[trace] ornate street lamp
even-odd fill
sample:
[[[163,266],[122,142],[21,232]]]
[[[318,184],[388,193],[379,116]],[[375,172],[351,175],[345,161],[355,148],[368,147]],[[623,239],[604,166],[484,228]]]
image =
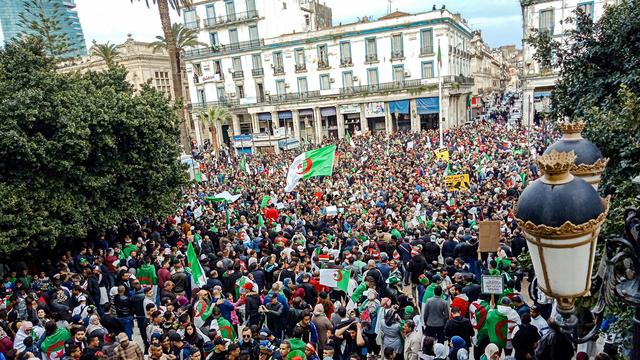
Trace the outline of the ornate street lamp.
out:
[[[588,140],[583,138],[581,134],[585,126],[585,122],[571,122],[565,121],[558,125],[563,133],[563,137],[556,142],[549,146],[545,152],[546,155],[552,151],[565,152],[574,151],[576,155],[576,159],[570,170],[571,174],[581,178],[591,184],[597,191],[601,176],[605,169],[609,159],[604,157],[596,145]]]
[[[591,276],[595,255],[598,235],[608,212],[609,198],[601,198],[596,189],[584,180],[570,173],[577,159],[574,152],[560,152],[552,150],[537,159],[538,165],[545,175],[527,186],[519,198],[515,214],[515,219],[522,230],[527,241],[534,269],[537,276],[539,289],[549,296],[557,299],[558,323],[567,333],[573,333],[577,324],[574,305],[576,298],[590,294],[591,286]]]

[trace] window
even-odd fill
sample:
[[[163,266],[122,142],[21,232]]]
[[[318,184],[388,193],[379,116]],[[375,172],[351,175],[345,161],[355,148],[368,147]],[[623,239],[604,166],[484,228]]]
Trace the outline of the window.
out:
[[[221,61],[219,60],[214,60],[213,62],[213,66],[214,74],[216,74],[222,76],[222,72]]]
[[[343,72],[342,81],[343,79],[343,88],[348,89],[352,89],[353,87],[353,73],[350,71],[345,71],[347,72]]]
[[[305,53],[303,48],[297,48],[299,49],[295,49],[295,63],[296,69],[297,71],[301,71],[306,69],[306,66]]]
[[[225,0],[225,7],[227,16],[229,20],[235,20],[235,8],[233,0]]]
[[[376,38],[366,38],[365,42],[366,44],[366,62],[378,61],[377,60],[377,49]]]
[[[367,74],[368,84],[369,86],[373,86],[378,85],[379,82],[378,77],[378,72],[377,68],[372,68],[367,70]]]
[[[199,28],[198,27],[198,23],[196,14],[195,10],[187,10],[189,11],[184,11],[184,17],[185,27],[191,29]]]
[[[429,79],[434,77],[434,68],[432,60],[427,62],[422,62],[422,78],[425,79]]]
[[[282,52],[278,51],[273,53],[274,74],[280,74],[284,73],[283,58]]]
[[[218,86],[216,89],[218,102],[219,101],[223,101],[226,100],[226,95],[225,91],[224,86]]]
[[[232,63],[233,71],[241,71],[242,69],[241,57],[235,57],[233,58],[232,59]]]
[[[287,6],[286,2],[283,2],[282,5],[282,10],[286,10],[287,8]]]
[[[237,85],[236,88],[237,95],[239,99],[245,98],[244,88],[243,85]]]
[[[246,4],[248,15],[251,17],[256,16],[256,9],[255,0],[246,0]]]
[[[318,67],[321,68],[325,68],[329,66],[328,53],[327,45],[325,44],[321,44],[323,45],[318,45]]]
[[[210,40],[211,46],[215,46],[219,45],[219,41],[218,34],[217,32],[213,32],[211,33],[210,34]]]
[[[210,4],[206,6],[206,13],[207,19],[215,19],[216,15],[215,11],[215,7],[214,4]]]
[[[258,28],[257,25],[253,25],[248,27],[249,29],[249,37],[251,41],[257,41],[259,38]]]
[[[548,10],[544,10],[540,11],[539,16],[539,30],[542,31],[549,31],[551,35],[552,34],[554,33],[554,10],[552,9],[546,9]]]
[[[433,31],[430,29],[422,29],[420,33],[420,40],[421,42],[420,53],[424,55],[425,54],[432,54],[433,52]]]
[[[277,95],[281,95],[285,94],[286,90],[285,81],[283,80],[276,80],[276,91]]]
[[[198,76],[202,76],[202,67],[200,63],[194,63],[193,66],[194,75]]]
[[[305,77],[299,77],[298,80],[298,90],[300,94],[304,94],[308,92],[308,85],[307,78]]]
[[[340,45],[341,65],[351,65],[352,63],[351,49],[350,42],[348,41],[344,41],[340,43]]]
[[[393,68],[393,80],[396,82],[403,82],[404,80],[404,66],[402,65],[394,65]]]
[[[398,59],[403,57],[403,47],[402,34],[395,34],[391,36],[391,58],[394,59]]]
[[[262,64],[261,55],[259,54],[255,54],[253,55],[252,56],[252,61],[253,69],[260,69],[262,68]]]
[[[170,96],[171,96],[171,83],[168,72],[166,71],[155,71],[155,86],[157,90],[161,91]]]
[[[328,74],[322,74],[324,75],[320,75],[320,90],[326,90],[330,89],[330,78]]]
[[[583,12],[589,16],[593,18],[594,14],[594,4],[592,0],[591,2],[587,2],[581,3],[578,4],[577,7],[578,10]]]
[[[238,34],[238,30],[236,29],[230,29],[229,32],[229,43],[233,45],[234,43],[237,47],[237,45],[239,42]]]
[[[206,98],[204,89],[198,89],[197,92],[197,101],[199,104],[203,104],[206,103]]]

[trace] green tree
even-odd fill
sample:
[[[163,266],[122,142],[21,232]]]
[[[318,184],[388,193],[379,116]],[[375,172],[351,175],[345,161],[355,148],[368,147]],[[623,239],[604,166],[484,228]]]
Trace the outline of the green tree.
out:
[[[98,57],[105,62],[108,68],[112,68],[117,64],[116,61],[117,58],[120,54],[116,45],[109,42],[102,44],[98,43],[94,40],[92,46],[90,50],[90,55]]]
[[[166,41],[166,47],[170,60],[172,80],[175,98],[176,102],[180,103],[183,98],[183,84],[179,58],[180,54],[177,47],[176,39],[173,34],[172,29],[170,15],[170,7],[174,9],[179,14],[182,8],[190,8],[192,5],[192,0],[152,0],[153,4],[157,5],[164,37]],[[185,134],[187,133],[186,124],[184,117],[185,115],[184,108],[180,108],[178,115],[181,121]],[[186,150],[190,148],[190,144],[183,144]],[[147,6],[150,7],[150,0],[144,0]],[[184,140],[186,136],[181,137]],[[132,3],[136,0],[131,0]]]
[[[104,72],[62,74],[55,71],[55,62],[47,53],[43,39],[27,37],[9,42],[5,49],[0,50],[0,198],[0,252],[8,254],[27,248],[44,249],[66,244],[111,226],[124,218],[148,216],[165,216],[174,210],[176,202],[180,197],[180,189],[186,182],[186,175],[178,160],[179,148],[175,140],[178,135],[176,111],[161,93],[147,85],[136,93],[127,81],[125,68],[116,66]]]
[[[204,110],[200,111],[198,115],[200,116],[201,120],[208,122],[212,133],[213,143],[213,147],[217,153],[219,145],[218,142],[218,131],[221,131],[223,125],[230,125],[233,120],[233,115],[228,108],[218,106],[214,107],[210,107],[205,112]]]
[[[62,31],[62,24],[66,21],[69,26],[69,20],[65,16],[63,5],[59,3],[50,3],[44,0],[26,0],[24,3],[24,11],[18,14],[19,24],[23,30],[24,35],[36,34],[42,38],[48,55],[54,58],[58,59],[68,53],[71,49],[71,45],[66,33]]]
[[[176,60],[178,68],[183,70],[184,65],[181,59],[183,53],[185,49],[198,46],[206,46],[206,44],[197,40],[198,33],[198,29],[190,29],[179,23],[173,23],[171,29],[176,45]],[[168,50],[167,39],[163,36],[156,36],[156,40],[150,44],[154,52],[161,50]]]

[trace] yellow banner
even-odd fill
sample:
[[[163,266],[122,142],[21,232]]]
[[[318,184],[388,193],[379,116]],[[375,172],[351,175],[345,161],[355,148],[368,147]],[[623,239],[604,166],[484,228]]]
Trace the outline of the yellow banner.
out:
[[[444,148],[440,148],[440,149],[435,150],[435,153],[437,160],[444,160],[448,162],[449,160],[449,154],[448,149]]]
[[[459,174],[455,175],[450,175],[445,177],[445,186],[448,191],[455,191],[466,190],[470,188],[470,182],[468,174]]]

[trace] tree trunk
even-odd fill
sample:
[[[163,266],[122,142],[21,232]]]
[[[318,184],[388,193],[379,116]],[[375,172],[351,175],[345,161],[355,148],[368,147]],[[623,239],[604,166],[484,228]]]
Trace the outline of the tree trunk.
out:
[[[210,123],[211,130],[212,134],[212,138],[213,144],[212,144],[215,154],[216,158],[220,157],[219,156],[219,149],[217,135],[217,128],[215,123]]]
[[[167,51],[169,56],[174,94],[174,101],[183,101],[183,86],[181,70],[178,63],[178,53],[175,39],[172,32],[168,1],[166,0],[158,0],[157,4],[164,36],[167,44]],[[182,107],[178,111],[181,135],[180,140],[184,148],[185,153],[190,154],[191,152],[191,144],[189,140],[189,134],[186,123],[185,114],[186,104],[183,103]]]

